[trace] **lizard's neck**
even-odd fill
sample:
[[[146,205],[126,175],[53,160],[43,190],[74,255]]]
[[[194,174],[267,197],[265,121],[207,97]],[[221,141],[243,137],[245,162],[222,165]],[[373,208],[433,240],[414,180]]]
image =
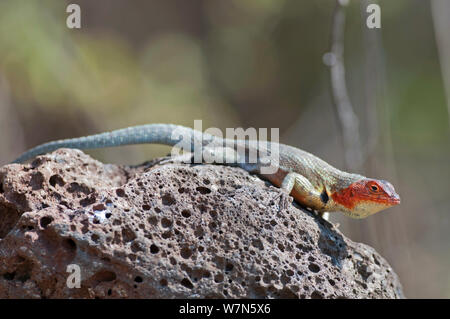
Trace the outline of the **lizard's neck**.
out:
[[[354,183],[366,177],[358,174],[348,173],[335,168],[330,165],[327,170],[321,170],[322,174],[323,184],[327,186],[327,191],[332,194],[340,192],[344,190]]]
[[[366,177],[358,174],[347,173],[341,171],[335,175],[334,178],[334,183],[331,183],[331,187],[330,191],[337,192],[339,192],[343,190],[348,188],[349,186],[355,182],[356,182],[365,178]]]
[[[331,177],[327,183],[328,187],[328,195],[330,199],[325,208],[332,211],[351,211],[357,203],[358,199],[353,197],[353,192],[352,194],[350,185],[365,178],[364,176],[358,174],[354,174],[341,171],[337,170],[329,173]]]
[[[345,214],[351,217],[356,218],[361,218],[367,216],[361,209],[356,210],[355,207],[360,206],[361,202],[361,198],[359,198],[358,194],[354,192],[354,186],[357,182],[367,178],[363,176],[358,174],[353,174],[344,172],[340,172],[335,179],[335,181],[330,187],[330,192],[329,196],[330,198],[327,209],[331,211],[340,211]]]

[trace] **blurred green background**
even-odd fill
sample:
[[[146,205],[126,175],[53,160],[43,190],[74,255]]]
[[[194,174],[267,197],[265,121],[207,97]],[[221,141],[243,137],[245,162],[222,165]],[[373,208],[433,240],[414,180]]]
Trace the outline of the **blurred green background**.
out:
[[[330,50],[330,35],[335,4],[333,0],[304,1],[290,0],[169,0],[165,1],[85,0],[70,1],[52,0],[1,0],[0,8],[0,164],[6,164],[30,147],[51,140],[85,135],[138,124],[164,122],[193,126],[194,119],[203,119],[203,128],[250,127],[280,128],[280,142],[306,149],[339,168],[345,168],[341,134],[331,94],[329,69],[323,62],[323,55]],[[430,1],[416,0],[380,1],[382,24],[379,30],[367,30],[365,5],[376,2],[352,0],[346,8],[345,45],[346,76],[349,95],[359,120],[359,129],[364,150],[364,165],[354,170],[365,175],[390,180],[403,198],[401,205],[362,220],[352,220],[337,214],[331,218],[349,238],[371,245],[385,257],[399,275],[407,297],[426,298],[450,298],[450,292],[450,166],[450,139],[449,118],[443,76],[450,71],[443,68],[445,55],[440,60],[434,25],[438,10],[433,11]],[[168,153],[168,147],[143,145],[87,152],[105,162],[136,164]],[[81,29],[68,29],[66,7],[73,2],[81,6]]]

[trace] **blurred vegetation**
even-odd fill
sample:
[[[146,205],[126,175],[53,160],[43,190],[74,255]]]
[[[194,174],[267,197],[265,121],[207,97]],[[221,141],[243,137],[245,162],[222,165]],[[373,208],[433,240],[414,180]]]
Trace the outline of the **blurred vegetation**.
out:
[[[329,71],[321,59],[330,47],[330,31],[334,1],[256,0],[127,1],[123,0],[72,1],[50,0],[1,0],[0,5],[0,144],[0,163],[7,163],[27,148],[49,140],[78,136],[144,123],[168,122],[192,126],[194,119],[202,119],[205,127],[279,127],[282,142],[306,149],[339,167],[343,168],[343,154],[336,117],[333,111],[329,82]],[[379,132],[375,147],[370,152],[363,173],[392,181],[402,196],[402,205],[361,221],[336,216],[332,221],[341,223],[341,230],[355,241],[362,241],[376,248],[391,264],[400,277],[408,297],[450,297],[450,202],[448,182],[450,178],[449,124],[429,2],[417,0],[378,1],[382,9],[382,27],[377,34],[379,38],[376,69],[378,82],[368,83],[375,75],[370,73],[364,11],[360,1],[352,0],[346,9],[345,58],[349,94],[360,120],[361,135],[365,144],[370,134],[370,122],[377,116]],[[156,146],[130,146],[89,152],[96,158],[109,162],[134,164],[168,153],[168,148]],[[79,4],[82,11],[82,29],[72,31],[66,27],[66,6],[72,2]],[[371,92],[375,92],[374,116],[365,107],[370,99]]]

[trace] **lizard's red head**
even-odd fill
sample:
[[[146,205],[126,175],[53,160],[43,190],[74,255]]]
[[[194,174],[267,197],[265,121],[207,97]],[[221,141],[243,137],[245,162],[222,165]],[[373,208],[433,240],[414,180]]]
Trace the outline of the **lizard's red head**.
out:
[[[391,184],[384,180],[379,180],[365,178],[353,183],[346,188],[332,194],[333,201],[342,207],[342,209],[345,214],[355,218],[363,218],[382,210],[400,204],[400,198]]]

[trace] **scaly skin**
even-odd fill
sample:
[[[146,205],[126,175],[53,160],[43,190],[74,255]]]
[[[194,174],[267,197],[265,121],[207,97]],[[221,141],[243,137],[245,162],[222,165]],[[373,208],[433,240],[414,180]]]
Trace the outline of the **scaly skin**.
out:
[[[263,164],[259,161],[255,164],[251,164],[244,160],[236,163],[227,163],[223,165],[237,165],[250,172],[258,174],[294,197],[297,202],[320,213],[340,211],[351,218],[363,218],[382,210],[400,204],[400,197],[388,181],[367,178],[361,175],[344,172],[335,168],[324,161],[309,153],[294,147],[278,143],[279,149],[279,161],[276,173],[268,174],[262,171]],[[264,150],[270,152],[272,144],[268,143],[266,147],[241,140],[229,140],[196,131],[189,128],[170,124],[148,124],[84,137],[55,141],[40,145],[26,152],[13,162],[20,163],[36,156],[61,148],[91,149],[124,145],[148,143],[163,144],[173,146],[180,146],[180,142],[188,140],[193,152],[195,145],[202,145],[208,148],[213,153],[220,149],[228,149],[235,150],[239,147],[256,150]]]

